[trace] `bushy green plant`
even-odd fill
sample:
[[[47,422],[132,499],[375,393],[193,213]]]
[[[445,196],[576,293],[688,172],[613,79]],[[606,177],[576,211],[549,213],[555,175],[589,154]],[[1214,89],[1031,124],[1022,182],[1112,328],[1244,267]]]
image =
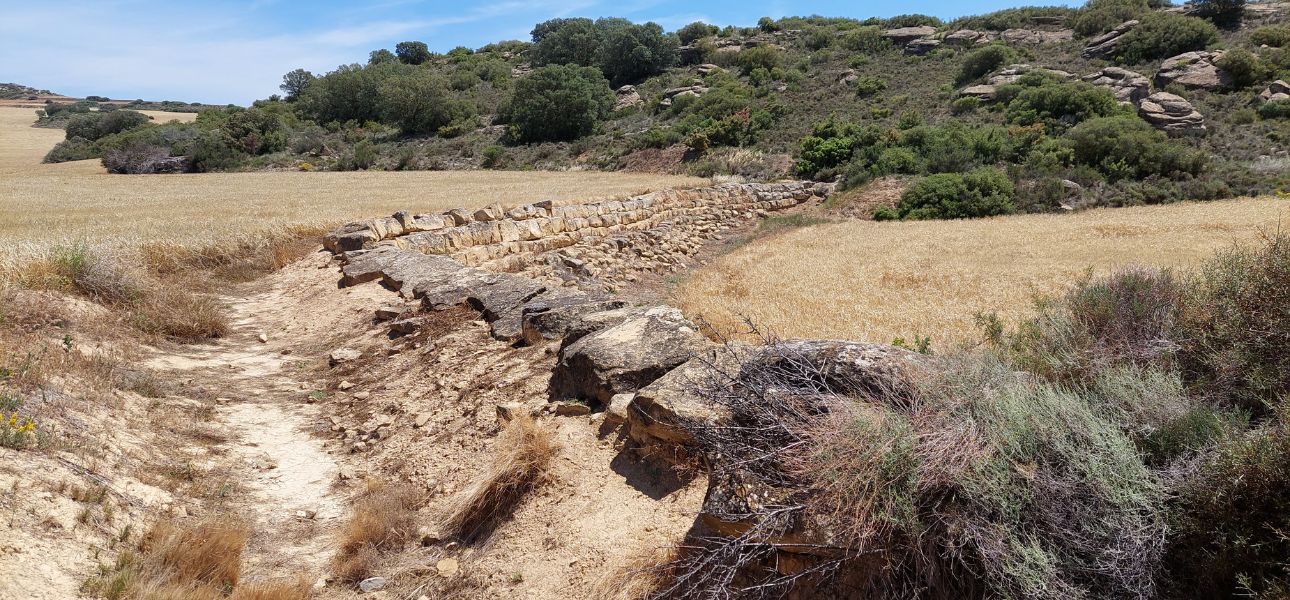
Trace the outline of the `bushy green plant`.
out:
[[[736,63],[742,73],[747,75],[757,68],[763,68],[769,71],[780,67],[782,60],[782,54],[778,49],[771,46],[758,46],[739,52],[736,57]]]
[[[1249,87],[1266,80],[1272,75],[1271,71],[1260,59],[1257,55],[1244,48],[1236,48],[1227,51],[1214,63],[1231,77],[1231,85],[1235,88]]]
[[[1024,125],[1043,124],[1053,131],[1059,131],[1092,118],[1103,117],[1120,114],[1131,114],[1131,110],[1120,105],[1108,89],[1080,81],[1054,81],[1028,75],[1022,79],[1023,86],[1013,99],[1007,103],[1006,116],[1009,122]],[[1024,85],[1031,82],[1039,84]]]
[[[1150,11],[1147,0],[1090,0],[1073,19],[1071,24],[1077,35],[1088,37],[1098,35],[1108,31],[1127,21],[1139,18]]]
[[[1251,43],[1257,46],[1283,47],[1290,43],[1290,25],[1268,25],[1256,29],[1251,35],[1250,39]]]
[[[597,62],[606,78],[615,86],[638,82],[650,76],[660,73],[676,63],[678,56],[678,39],[674,36],[665,34],[659,25],[652,22],[638,25],[622,20],[602,20],[597,24],[609,21],[608,25],[601,25],[601,40],[596,54]]]
[[[943,173],[928,176],[914,183],[903,193],[894,213],[884,213],[883,217],[915,220],[973,218],[1008,214],[1014,212],[1013,195],[1016,188],[1004,172],[991,168],[983,168],[964,173]]]
[[[695,21],[679,29],[676,33],[681,44],[689,45],[703,38],[715,35],[719,29],[715,26],[709,25],[701,21]]]
[[[417,70],[404,73],[385,79],[378,88],[383,119],[387,122],[397,124],[405,134],[432,134],[454,122],[459,122],[474,114],[474,106],[452,93],[446,80],[441,76],[429,70]]]
[[[1218,39],[1218,32],[1213,24],[1203,19],[1170,12],[1153,12],[1142,17],[1140,25],[1132,30],[1123,37],[1117,49],[1117,58],[1127,64],[1139,64],[1152,60],[1167,58],[1190,51],[1203,50]]]
[[[1112,180],[1130,177],[1139,179],[1151,176],[1174,177],[1200,174],[1209,162],[1203,152],[1193,150],[1178,142],[1169,139],[1167,135],[1155,129],[1137,117],[1123,115],[1090,119],[1072,128],[1065,136],[1071,147],[1076,162],[1096,168]]]
[[[888,28],[900,28],[926,26],[940,27],[944,23],[938,18],[933,16],[922,14],[903,14],[888,18],[883,21],[884,26]]]
[[[880,28],[872,26],[865,26],[850,30],[841,36],[840,45],[847,50],[865,55],[875,55],[892,50],[893,46],[882,34]]]
[[[525,142],[571,140],[591,133],[599,121],[608,114],[615,101],[607,82],[597,69],[570,65],[549,65],[535,70],[528,76],[515,83],[513,96],[504,115],[517,141]]]
[[[780,30],[779,24],[773,19],[769,17],[762,17],[757,21],[758,29],[764,32],[771,33]]]
[[[1258,110],[1259,116],[1265,119],[1290,119],[1290,100],[1281,99],[1267,102],[1260,106]]]
[[[991,44],[969,52],[964,58],[957,81],[961,85],[975,80],[1003,66],[1012,62],[1017,58],[1014,51],[1006,45],[998,44]]]
[[[132,110],[118,110],[106,113],[94,112],[75,114],[68,122],[66,128],[66,139],[81,138],[91,141],[95,141],[107,136],[145,125],[150,123],[150,118],[143,114]]]
[[[863,97],[875,94],[887,88],[887,81],[877,76],[869,75],[865,75],[857,78],[855,84],[857,95]]]
[[[283,80],[279,87],[286,95],[286,101],[296,101],[316,78],[316,76],[307,70],[298,68],[284,75]],[[369,64],[376,62],[374,52]],[[389,56],[393,60],[393,54]]]

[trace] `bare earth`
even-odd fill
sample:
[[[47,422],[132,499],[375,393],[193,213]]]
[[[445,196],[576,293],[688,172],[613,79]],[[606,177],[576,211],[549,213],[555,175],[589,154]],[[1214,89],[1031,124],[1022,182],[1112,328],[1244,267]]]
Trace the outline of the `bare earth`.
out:
[[[681,176],[594,172],[533,172],[505,171],[413,172],[271,172],[128,176],[106,174],[97,160],[47,165],[39,163],[45,152],[64,137],[61,130],[31,128],[35,115],[31,109],[0,107],[0,248],[0,260],[35,253],[52,244],[80,239],[136,247],[140,241],[203,243],[219,238],[289,225],[323,225],[388,214],[404,209],[428,212],[494,203],[510,205],[546,200],[591,199],[631,195],[668,187],[705,185],[707,180]],[[192,118],[190,113],[157,114],[158,121],[168,117]]]
[[[675,290],[676,299],[689,316],[705,318],[719,330],[730,332],[743,326],[743,316],[783,337],[816,337],[888,342],[897,337],[930,336],[934,347],[975,338],[974,314],[993,310],[1010,320],[1030,312],[1034,295],[1060,292],[1087,273],[1105,273],[1128,265],[1192,266],[1233,243],[1254,240],[1260,232],[1290,226],[1290,200],[1264,198],[1144,207],[1093,210],[1075,214],[1017,216],[978,220],[885,223],[857,221],[803,228],[745,245],[695,272]]]

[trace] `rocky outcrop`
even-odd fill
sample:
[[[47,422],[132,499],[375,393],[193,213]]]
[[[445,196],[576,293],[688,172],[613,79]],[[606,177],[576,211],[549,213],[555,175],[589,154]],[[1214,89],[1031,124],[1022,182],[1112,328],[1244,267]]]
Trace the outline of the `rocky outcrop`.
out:
[[[615,90],[616,98],[614,110],[622,110],[641,105],[644,101],[636,89],[634,85],[625,85]]]
[[[1260,99],[1266,102],[1290,100],[1290,84],[1283,80],[1278,80],[1271,83],[1265,90],[1260,93]]]
[[[665,90],[659,103],[659,107],[666,108],[672,106],[677,98],[686,97],[698,97],[708,92],[709,88],[700,81],[696,80],[695,85],[677,87]]]
[[[656,307],[628,318],[618,324],[587,335],[561,349],[550,383],[550,395],[553,400],[576,399],[607,405],[614,395],[640,390],[702,351],[708,343],[676,308]]]
[[[1224,52],[1195,51],[1186,53],[1167,59],[1162,65],[1155,77],[1156,88],[1162,88],[1174,84],[1190,89],[1203,89],[1210,90],[1230,86],[1232,82],[1231,76],[1216,65],[1222,57]]]
[[[994,39],[993,33],[964,29],[952,32],[945,35],[942,41],[947,46],[959,48],[970,47],[988,43]]]
[[[941,46],[942,41],[934,38],[921,38],[913,41],[905,45],[904,52],[906,55],[917,56],[922,56],[931,52]]]
[[[1112,56],[1118,51],[1123,37],[1138,26],[1140,22],[1136,20],[1131,20],[1123,23],[1106,33],[1091,39],[1080,55],[1085,59],[1100,58]]]
[[[1106,67],[1099,71],[1085,76],[1083,80],[1094,85],[1110,89],[1118,101],[1136,106],[1150,95],[1151,91],[1150,81],[1146,76],[1139,73],[1118,67]]]
[[[1179,96],[1165,92],[1157,92],[1141,102],[1138,107],[1140,116],[1157,128],[1172,133],[1200,133],[1206,130],[1204,117],[1185,99]]]
[[[933,36],[937,31],[935,27],[929,26],[918,26],[914,27],[908,27],[891,29],[883,31],[882,36],[898,46],[904,46],[916,40]]]
[[[612,312],[628,308],[627,301],[574,296],[559,298],[546,298],[526,304],[522,311],[522,337],[526,344],[535,345],[556,340],[571,343],[613,320]],[[624,311],[618,322],[625,319],[628,314]]]
[[[1024,29],[1010,29],[1003,31],[1000,35],[1000,39],[1010,44],[1017,45],[1031,45],[1052,44],[1066,42],[1074,39],[1074,31],[1066,29],[1051,31]]]

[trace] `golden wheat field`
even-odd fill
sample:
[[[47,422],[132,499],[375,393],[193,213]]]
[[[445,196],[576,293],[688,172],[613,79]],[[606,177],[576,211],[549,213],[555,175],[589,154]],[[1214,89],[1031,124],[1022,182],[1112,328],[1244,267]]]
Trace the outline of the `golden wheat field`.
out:
[[[1215,251],[1239,242],[1254,242],[1260,234],[1290,227],[1290,200],[1265,198],[1147,207],[1093,210],[1073,214],[1016,216],[978,220],[881,223],[856,221],[803,228],[751,243],[717,259],[682,282],[674,294],[689,316],[704,318],[719,331],[737,332],[746,318],[782,337],[817,337],[889,342],[898,337],[930,336],[933,347],[946,347],[976,339],[975,313],[995,310],[1008,321],[1031,312],[1035,295],[1061,292],[1087,273],[1105,273],[1131,265],[1185,267],[1203,261]]]
[[[164,175],[109,175],[96,160],[47,165],[39,163],[44,154],[64,136],[61,130],[31,128],[36,113],[30,108],[0,107],[0,262],[34,254],[54,244],[77,240],[132,246],[143,240],[198,244],[241,233],[292,225],[327,225],[355,219],[388,214],[398,210],[431,211],[497,202],[505,206],[543,200],[589,199],[628,195],[669,187],[703,185],[707,180],[679,176],[594,172],[458,171],[454,172],[271,172]],[[157,121],[194,118],[191,113],[152,113]]]

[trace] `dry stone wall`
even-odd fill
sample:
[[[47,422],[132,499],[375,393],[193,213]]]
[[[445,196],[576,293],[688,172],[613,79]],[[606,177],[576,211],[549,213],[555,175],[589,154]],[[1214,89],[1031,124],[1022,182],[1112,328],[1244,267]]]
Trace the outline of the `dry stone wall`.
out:
[[[411,214],[405,210],[388,217],[350,223],[330,233],[325,240],[326,247],[335,253],[387,245],[428,254],[449,256],[469,266],[486,266],[493,270],[517,271],[533,261],[533,256],[585,242],[598,241],[620,234],[673,229],[679,222],[700,233],[723,224],[791,207],[828,195],[830,186],[811,182],[785,182],[764,184],[726,184],[702,188],[659,191],[634,197],[577,204],[559,204],[547,201],[504,209],[500,204],[474,210],[460,208],[437,214]]]

